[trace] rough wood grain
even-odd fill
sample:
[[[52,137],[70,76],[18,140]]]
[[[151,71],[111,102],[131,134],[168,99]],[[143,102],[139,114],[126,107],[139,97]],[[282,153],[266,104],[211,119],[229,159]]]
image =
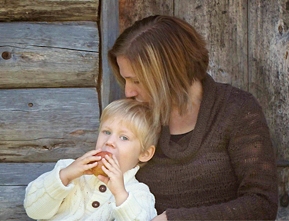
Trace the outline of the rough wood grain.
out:
[[[0,88],[53,87],[90,87],[95,86],[95,80],[98,74],[99,54],[99,41],[98,30],[94,22],[68,23],[0,23]]]
[[[175,16],[182,18],[188,22],[200,33],[201,33],[207,42],[207,46],[210,56],[210,73],[217,81],[231,84],[239,88],[246,90],[248,90],[247,42],[247,0],[234,0],[230,1],[208,0],[201,0],[189,1],[175,0]]]
[[[98,21],[98,14],[99,0],[43,0],[39,1],[27,0],[0,0],[1,9],[0,10],[0,21]]]
[[[249,27],[251,31],[249,33],[249,56],[250,78],[250,90],[257,98],[260,102],[264,110],[271,132],[275,148],[278,154],[278,158],[283,159],[289,159],[289,86],[289,34],[288,30],[289,18],[289,9],[288,2],[284,0],[276,1],[264,1],[258,0],[249,2],[249,7],[250,11],[249,18]]]
[[[25,193],[25,186],[0,186],[0,220],[11,221],[33,221],[27,215],[24,209],[23,204],[24,197]]]
[[[56,162],[56,161],[52,163],[0,163],[0,186],[27,186],[30,182],[38,177],[42,174],[53,169]]]
[[[97,137],[97,132],[99,124],[99,114],[97,94],[94,88],[67,88],[65,89],[22,89],[0,90],[0,162],[53,162],[61,158],[75,158],[80,156],[87,151],[95,148],[95,144]]]
[[[27,216],[23,207],[24,196],[25,194],[25,189],[28,184],[42,174],[53,169],[55,163],[0,163],[0,220],[6,221],[19,220],[24,221],[28,220],[32,220]]]
[[[120,32],[121,32],[127,27],[131,25],[137,20],[150,15],[162,14],[167,15],[173,15],[174,11],[173,10],[174,1],[172,0],[119,0],[119,5],[120,11],[119,9],[120,17]],[[189,5],[193,1],[187,1]]]

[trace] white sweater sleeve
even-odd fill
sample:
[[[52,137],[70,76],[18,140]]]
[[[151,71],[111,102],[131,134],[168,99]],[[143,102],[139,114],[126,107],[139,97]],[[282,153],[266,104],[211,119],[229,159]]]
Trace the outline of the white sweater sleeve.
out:
[[[112,205],[114,213],[115,221],[123,221],[132,220],[137,221],[135,220],[144,221],[149,221],[153,219],[157,214],[155,207],[155,201],[154,194],[150,193],[149,189],[146,185],[142,183],[138,183],[138,184],[133,186],[133,188],[130,187],[128,190],[129,194],[127,200],[117,207],[116,206],[115,204]]]
[[[26,189],[25,197],[24,202],[24,207],[28,216],[34,219],[48,219],[54,216],[57,212],[63,200],[70,192],[74,186],[72,183],[67,186],[64,186],[59,177],[59,172],[61,169],[66,167],[74,161],[72,160],[59,160],[52,171],[45,173],[40,176],[35,180],[29,183]]]

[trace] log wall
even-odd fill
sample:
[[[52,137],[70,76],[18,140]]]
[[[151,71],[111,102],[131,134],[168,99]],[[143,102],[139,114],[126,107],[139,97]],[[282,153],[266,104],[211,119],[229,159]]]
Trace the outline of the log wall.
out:
[[[102,67],[100,49],[100,22],[99,12],[101,3],[97,0],[55,0],[33,1],[29,0],[15,1],[0,0],[1,7],[0,12],[0,220],[30,220],[23,209],[23,200],[27,184],[44,172],[51,170],[56,161],[62,158],[77,158],[89,150],[94,149],[98,131],[99,119],[99,108],[101,96],[98,92],[100,71]]]
[[[252,93],[259,101],[262,106],[269,125],[278,161],[278,167],[280,198],[289,191],[289,90],[288,58],[289,50],[288,42],[289,4],[284,0],[273,1],[257,0],[106,0],[51,0],[35,1],[29,0],[15,1],[0,0],[0,173],[0,220],[30,220],[26,215],[22,205],[25,187],[28,183],[42,173],[51,169],[57,159],[64,158],[75,158],[90,149],[94,148],[101,109],[111,101],[123,96],[111,74],[106,57],[109,49],[120,32],[136,20],[149,15],[160,14],[175,15],[189,22],[205,37],[210,54],[210,74],[218,81],[228,83]],[[278,220],[289,220],[288,207],[279,207]]]

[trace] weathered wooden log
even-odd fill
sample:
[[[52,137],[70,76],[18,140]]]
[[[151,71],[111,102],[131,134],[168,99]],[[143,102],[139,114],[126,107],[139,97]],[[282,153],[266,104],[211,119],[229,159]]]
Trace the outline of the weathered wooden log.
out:
[[[16,220],[27,221],[32,220],[27,216],[23,206],[23,202],[25,193],[25,189],[29,182],[35,179],[42,174],[53,169],[55,163],[0,163],[0,215],[0,219],[5,221]]]
[[[0,12],[0,21],[64,21],[98,21],[98,14],[99,0],[44,0],[40,1],[26,0],[0,0],[1,9]]]
[[[16,186],[11,185],[7,186],[0,186],[0,208],[1,208],[0,212],[0,216],[1,220],[10,221],[20,220],[23,221],[31,221],[34,219],[30,219],[27,215],[24,209],[23,204],[24,197],[25,193],[25,186]],[[7,169],[9,168],[4,168]]]
[[[98,30],[94,22],[68,23],[17,23],[0,23],[0,88],[15,88],[38,87],[92,87],[96,85],[95,80],[97,78],[99,70],[99,39]]]
[[[51,89],[22,89],[0,90],[0,154],[0,162],[53,162],[61,158],[76,158],[82,155],[89,150],[94,149],[97,137],[99,122],[99,110],[97,96],[95,88],[75,88]]]

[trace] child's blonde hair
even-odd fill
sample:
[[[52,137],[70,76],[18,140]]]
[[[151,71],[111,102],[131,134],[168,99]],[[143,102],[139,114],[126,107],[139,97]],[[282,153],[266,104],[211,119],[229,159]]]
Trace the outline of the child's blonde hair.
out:
[[[155,126],[153,120],[153,113],[147,104],[136,101],[137,100],[126,98],[128,99],[122,99],[114,101],[107,105],[103,111],[100,120],[100,129],[103,122],[114,117],[116,117],[124,121],[130,129],[140,141],[142,153],[145,151],[152,145],[156,146],[157,144],[160,132],[160,124]]]

